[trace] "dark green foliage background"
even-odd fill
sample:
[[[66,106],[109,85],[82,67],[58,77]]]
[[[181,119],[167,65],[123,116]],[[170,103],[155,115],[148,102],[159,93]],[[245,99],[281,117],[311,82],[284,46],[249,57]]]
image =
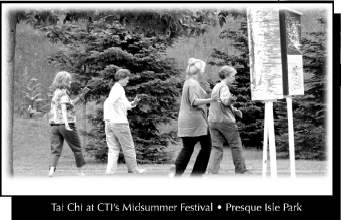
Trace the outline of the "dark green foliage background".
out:
[[[326,112],[326,61],[327,57],[326,52],[326,41],[327,37],[326,28],[326,20],[323,16],[316,19],[321,27],[321,31],[307,32],[302,39],[303,63],[305,79],[304,85],[305,89],[305,95],[293,97],[293,115],[294,121],[295,155],[296,159],[309,159],[324,160],[326,156],[326,146],[325,139],[326,133],[324,124]],[[245,147],[262,148],[263,144],[264,124],[262,119],[264,118],[264,103],[256,101],[251,101],[250,81],[249,58],[246,17],[240,17],[240,30],[224,30],[219,35],[220,38],[228,39],[238,52],[232,54],[215,49],[214,50],[211,57],[216,59],[214,61],[210,61],[209,64],[218,66],[231,65],[237,69],[236,82],[231,88],[231,93],[237,96],[236,107],[243,111],[243,118],[238,120],[238,125],[242,142]],[[274,111],[276,144],[277,152],[282,152],[285,157],[289,157],[288,134],[288,122],[286,118],[287,111],[285,100],[278,100],[274,105]]]
[[[115,71],[119,68],[128,68],[133,74],[126,90],[127,97],[131,100],[138,94],[142,94],[142,100],[139,106],[127,113],[137,151],[139,163],[164,163],[170,159],[164,150],[168,145],[176,140],[176,131],[159,134],[157,127],[161,125],[167,126],[177,120],[178,102],[188,58],[194,57],[206,60],[207,51],[214,48],[208,59],[208,63],[216,68],[226,64],[234,65],[238,71],[235,85],[230,91],[238,97],[236,107],[243,111],[243,119],[237,119],[244,146],[252,148],[262,148],[263,136],[264,103],[250,101],[250,87],[248,58],[248,44],[245,15],[242,10],[232,11],[232,20],[228,12],[218,14],[218,20],[213,16],[215,12],[203,10],[169,11],[132,12],[128,10],[120,12],[105,11],[98,13],[93,10],[85,11],[46,12],[39,10],[21,13],[18,20],[26,20],[41,31],[34,30],[34,37],[21,22],[17,37],[16,66],[19,66],[15,75],[16,89],[16,102],[22,98],[21,90],[26,86],[28,78],[22,77],[26,68],[30,77],[35,77],[42,81],[42,89],[47,91],[57,70],[66,70],[74,73],[73,94],[77,94],[83,86],[88,86],[93,90],[85,97],[89,101],[96,101],[100,106],[111,91]],[[302,48],[304,56],[305,88],[305,95],[293,97],[296,157],[304,159],[325,159],[326,144],[325,139],[326,132],[324,124],[326,112],[325,92],[326,88],[326,35],[324,18],[315,19],[326,13],[321,10],[302,10]],[[87,117],[95,128],[87,134],[88,140],[87,151],[98,159],[105,161],[107,150],[105,138],[102,109],[100,108]],[[274,104],[276,142],[277,152],[288,153],[287,122],[280,119],[286,111],[285,103],[278,102]],[[208,79],[212,87],[216,82],[216,73],[211,71]],[[222,30],[212,26],[218,23],[222,25]],[[44,35],[53,43],[43,42]],[[219,31],[219,45],[215,40]],[[50,66],[45,65],[46,56]],[[239,21],[240,28],[234,28]],[[157,25],[157,28],[150,28],[150,25]],[[208,31],[210,34],[200,35]],[[121,154],[120,161],[124,160]]]
[[[132,74],[125,90],[128,99],[132,100],[137,94],[142,98],[138,106],[129,111],[128,118],[137,154],[138,163],[163,163],[169,159],[163,150],[167,147],[169,142],[174,143],[177,134],[171,133],[159,134],[157,125],[169,123],[173,119],[177,119],[177,110],[176,99],[180,94],[182,83],[180,76],[180,71],[176,66],[175,60],[164,56],[165,44],[162,40],[138,34],[130,34],[120,23],[106,24],[100,21],[93,23],[90,32],[81,26],[74,25],[69,29],[69,33],[72,38],[60,51],[48,58],[49,63],[59,68],[75,73],[78,80],[73,85],[75,94],[80,87],[87,86],[92,90],[86,96],[86,100],[96,100],[98,104],[102,105],[105,99],[109,95],[116,71],[121,68],[129,69]],[[89,122],[96,126],[90,133],[82,133],[87,136],[88,142],[85,150],[102,161],[106,160],[107,146],[105,139],[103,116],[103,109],[99,108],[95,113],[88,116]]]

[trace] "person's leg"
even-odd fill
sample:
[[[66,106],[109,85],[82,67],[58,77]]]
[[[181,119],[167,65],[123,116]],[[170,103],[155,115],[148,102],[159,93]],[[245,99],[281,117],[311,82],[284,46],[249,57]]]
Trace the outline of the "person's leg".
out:
[[[176,176],[180,177],[184,172],[185,171],[194,150],[195,144],[199,141],[199,137],[182,137],[183,147],[178,156],[175,162],[175,176]]]
[[[210,123],[210,131],[212,143],[212,150],[210,156],[208,169],[208,173],[214,174],[218,174],[219,172],[221,162],[223,158],[224,151],[223,146],[224,139],[225,139],[223,135],[219,130],[217,126],[217,123]]]
[[[206,171],[207,166],[209,161],[212,145],[211,138],[209,130],[207,131],[207,135],[201,136],[200,135],[199,140],[201,147],[201,148],[198,154],[192,171],[191,176],[199,176],[203,175]]]
[[[84,175],[82,172],[82,168],[85,163],[85,162],[81,146],[81,142],[78,134],[76,128],[76,126],[72,124],[69,124],[69,125],[72,130],[73,131],[66,130],[64,125],[59,126],[60,133],[62,134],[64,138],[67,142],[72,151],[73,151],[75,158],[76,165],[78,169],[78,174],[80,175]]]
[[[247,170],[246,169],[245,161],[242,155],[242,144],[237,125],[235,124],[224,124],[222,130],[222,132],[227,140],[231,149],[233,161],[235,168],[235,173],[243,173]]]
[[[119,155],[120,149],[121,147],[119,142],[115,134],[114,134],[112,126],[115,126],[111,123],[106,123],[105,127],[106,139],[108,147],[108,160],[106,174],[115,173],[117,169],[117,162]]]
[[[145,171],[142,169],[138,169],[137,165],[135,148],[134,144],[130,130],[130,128],[128,124],[114,124],[113,130],[122,148],[122,149],[127,167],[128,171],[128,173],[139,173]]]
[[[50,137],[51,155],[51,163],[49,169],[49,176],[52,177],[55,171],[59,159],[62,152],[64,138],[63,137],[60,133],[58,127],[59,126],[50,126]]]

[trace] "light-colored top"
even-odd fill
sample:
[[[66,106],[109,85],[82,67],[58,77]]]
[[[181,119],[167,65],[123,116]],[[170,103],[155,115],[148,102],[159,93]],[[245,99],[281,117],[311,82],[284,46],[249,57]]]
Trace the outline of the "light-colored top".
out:
[[[234,108],[231,104],[231,94],[229,88],[225,83],[221,82],[217,84],[213,88],[212,92],[211,97],[214,98],[219,96],[221,103],[219,102],[215,102],[210,104],[208,121],[210,122],[217,123],[234,123],[236,122],[234,114],[235,106]]]
[[[103,111],[104,120],[109,120],[110,123],[128,123],[127,114],[127,110],[131,110],[132,107],[136,107],[131,104],[126,97],[124,89],[120,84],[116,82],[112,88],[108,97],[104,102]]]
[[[49,116],[49,124],[65,124],[62,114],[62,111],[61,104],[65,103],[66,105],[66,110],[68,123],[76,123],[76,114],[74,102],[71,99],[66,89],[56,89],[53,95],[53,97],[51,103],[51,109],[48,116]]]
[[[189,79],[185,81],[183,87],[181,101],[179,114],[178,121],[178,137],[193,137],[198,136],[207,135],[207,127],[208,129],[207,123],[204,118],[204,115],[207,116],[207,109],[206,105],[199,105],[195,106],[193,104],[196,99],[205,99],[206,93],[197,81],[193,79]]]

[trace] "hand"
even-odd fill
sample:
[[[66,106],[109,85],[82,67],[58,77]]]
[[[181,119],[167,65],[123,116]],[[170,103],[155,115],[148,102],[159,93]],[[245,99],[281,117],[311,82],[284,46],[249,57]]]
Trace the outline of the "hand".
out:
[[[230,99],[231,101],[230,100],[231,104],[235,103],[237,99],[237,97],[232,94],[231,95]]]
[[[73,131],[69,126],[69,124],[67,122],[65,125],[65,129],[69,131]]]
[[[241,118],[242,118],[242,112],[240,110],[236,110],[234,111],[235,115],[236,115]]]
[[[221,102],[221,99],[217,96],[211,98],[212,102]]]
[[[82,89],[81,95],[80,93],[80,97],[84,98],[84,96],[91,90],[89,88],[85,87]]]
[[[133,105],[137,105],[140,100],[141,99],[137,96],[134,98]]]

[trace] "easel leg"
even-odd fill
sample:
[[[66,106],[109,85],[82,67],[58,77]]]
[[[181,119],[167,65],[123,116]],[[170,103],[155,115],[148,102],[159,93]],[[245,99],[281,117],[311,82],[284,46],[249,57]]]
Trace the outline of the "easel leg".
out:
[[[291,96],[287,96],[289,97],[286,97],[287,106],[288,120],[288,127],[289,145],[289,150],[290,162],[291,174],[291,178],[295,178],[296,177],[295,170],[295,153],[294,140],[294,136],[293,119],[292,104],[292,100]]]
[[[269,117],[267,119],[268,130],[269,134],[269,143],[270,159],[271,177],[273,178],[277,178],[277,174],[276,157],[275,137],[274,128],[273,109],[273,101],[269,101],[265,103],[266,113],[265,117]]]
[[[267,165],[267,151],[268,135],[268,129],[266,113],[266,109],[265,107],[264,120],[264,131],[263,148],[263,166],[262,177],[264,178],[266,177]]]

